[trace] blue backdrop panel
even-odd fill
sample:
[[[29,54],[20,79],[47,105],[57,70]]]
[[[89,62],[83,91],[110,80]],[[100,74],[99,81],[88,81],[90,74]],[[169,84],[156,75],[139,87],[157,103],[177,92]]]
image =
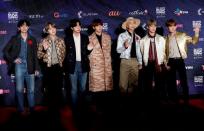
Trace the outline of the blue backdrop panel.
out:
[[[69,20],[73,18],[79,18],[82,23],[82,29],[84,33],[87,33],[88,27],[94,18],[101,18],[104,23],[103,25],[104,31],[108,32],[112,37],[113,41],[116,41],[121,23],[129,16],[135,17],[141,19],[141,27],[145,29],[146,21],[151,18],[158,20],[158,26],[163,27],[164,31],[164,36],[167,32],[165,26],[165,21],[170,18],[174,18],[178,23],[178,30],[183,31],[190,35],[194,35],[193,28],[196,25],[200,25],[202,30],[200,36],[199,42],[196,46],[188,45],[188,57],[185,62],[186,64],[190,94],[200,94],[204,93],[203,76],[203,67],[204,63],[203,56],[204,33],[202,24],[204,15],[204,2],[201,0],[146,0],[139,0],[92,0],[1,0],[0,3],[0,90],[4,99],[4,104],[11,105],[15,103],[15,84],[14,77],[7,76],[7,70],[5,61],[3,59],[2,49],[8,41],[12,35],[16,34],[17,29],[16,25],[20,18],[29,18],[31,21],[31,27],[29,32],[36,37],[40,42],[42,30],[46,22],[51,21],[57,24],[58,36],[64,37],[64,30],[68,25]],[[38,77],[36,87],[36,96],[37,102],[41,100],[41,92],[39,79]],[[138,31],[139,35],[143,32]],[[114,47],[112,51],[115,51]],[[118,64],[113,64],[114,66]]]

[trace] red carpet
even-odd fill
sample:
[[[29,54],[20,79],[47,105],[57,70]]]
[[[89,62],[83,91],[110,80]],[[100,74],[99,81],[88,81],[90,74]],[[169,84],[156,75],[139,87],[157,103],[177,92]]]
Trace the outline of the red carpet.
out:
[[[190,126],[187,124],[193,125],[198,121],[199,117],[202,118],[204,113],[204,99],[190,99],[190,106],[187,107],[183,107],[181,102],[179,107],[173,107],[173,105],[169,105],[161,104],[160,107],[153,111],[147,112],[140,110],[139,112],[137,106],[131,109],[127,108],[124,110],[119,109],[119,107],[114,108],[114,111],[110,111],[110,112],[106,114],[98,112],[92,112],[95,110],[88,110],[83,117],[82,122],[82,126],[75,124],[73,119],[73,115],[71,109],[67,106],[63,107],[60,113],[61,115],[60,120],[61,118],[60,130],[67,131],[76,131],[80,129],[76,126],[80,126],[81,130],[85,131],[92,130],[99,131],[97,130],[103,131],[111,129],[119,129],[119,130],[131,128],[138,129],[163,129],[159,125],[172,125],[167,129],[184,129]],[[18,129],[22,131],[25,130],[39,130],[44,129],[46,130],[53,126],[49,122],[49,117],[46,113],[48,108],[41,106],[37,106],[35,109],[35,115],[31,116],[28,114],[22,118],[16,115],[16,111],[15,107],[0,107],[0,129],[1,131],[13,129]],[[135,117],[135,124],[130,120]],[[180,121],[179,128],[176,127]],[[180,123],[184,121],[184,124]],[[153,119],[153,124],[151,123]],[[170,120],[173,118],[173,121]],[[155,123],[154,121],[155,118]]]

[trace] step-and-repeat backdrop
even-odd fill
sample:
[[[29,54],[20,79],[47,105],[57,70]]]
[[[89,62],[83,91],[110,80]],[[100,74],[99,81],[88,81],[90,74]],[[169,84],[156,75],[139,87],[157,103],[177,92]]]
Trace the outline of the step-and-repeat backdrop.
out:
[[[203,77],[204,69],[203,49],[204,47],[204,33],[202,25],[204,21],[204,2],[201,0],[129,0],[60,0],[1,0],[0,3],[0,99],[7,105],[11,105],[15,103],[15,76],[7,76],[7,65],[3,58],[2,50],[12,35],[15,35],[17,30],[17,22],[23,18],[28,18],[31,22],[31,26],[29,32],[36,37],[38,41],[40,41],[43,28],[46,22],[50,21],[56,23],[57,27],[57,32],[59,36],[64,37],[64,31],[68,24],[70,19],[77,18],[81,20],[83,33],[87,33],[90,24],[94,18],[101,18],[103,21],[103,29],[112,36],[113,44],[116,44],[117,37],[122,23],[129,16],[135,17],[141,19],[140,29],[138,32],[140,35],[145,34],[139,31],[145,30],[145,26],[148,19],[152,18],[157,20],[159,27],[165,32],[162,32],[165,36],[167,32],[165,25],[165,21],[170,18],[172,18],[176,20],[178,24],[178,31],[184,31],[190,35],[194,35],[193,28],[196,25],[202,26],[198,45],[188,45],[188,57],[185,62],[187,71],[189,88],[190,88],[190,94],[200,94],[204,93]],[[36,80],[36,90],[35,90],[37,102],[40,102],[42,96],[41,77],[37,77]],[[115,67],[120,65],[112,63]],[[115,50],[113,45],[113,56]],[[119,75],[114,78],[117,79]],[[178,85],[178,91],[180,88]],[[178,84],[179,86],[179,79]]]

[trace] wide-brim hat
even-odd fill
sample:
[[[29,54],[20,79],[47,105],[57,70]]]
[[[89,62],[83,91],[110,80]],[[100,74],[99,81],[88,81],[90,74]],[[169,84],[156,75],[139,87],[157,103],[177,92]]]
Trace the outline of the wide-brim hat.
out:
[[[124,23],[123,21],[122,28],[126,30],[127,26],[127,24],[130,22],[128,21],[132,21],[133,19],[134,23],[134,27],[137,28],[140,24],[140,19],[137,19],[133,17],[128,17]]]

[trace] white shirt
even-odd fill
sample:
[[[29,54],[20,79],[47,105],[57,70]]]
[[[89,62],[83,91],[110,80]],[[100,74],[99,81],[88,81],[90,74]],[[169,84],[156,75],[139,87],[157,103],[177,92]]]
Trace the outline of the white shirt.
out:
[[[174,35],[173,37],[169,37],[169,58],[181,57],[177,43],[176,38]]]
[[[81,38],[80,36],[81,35],[77,36],[73,34],[74,41],[75,45],[76,53],[76,61],[81,61]]]

